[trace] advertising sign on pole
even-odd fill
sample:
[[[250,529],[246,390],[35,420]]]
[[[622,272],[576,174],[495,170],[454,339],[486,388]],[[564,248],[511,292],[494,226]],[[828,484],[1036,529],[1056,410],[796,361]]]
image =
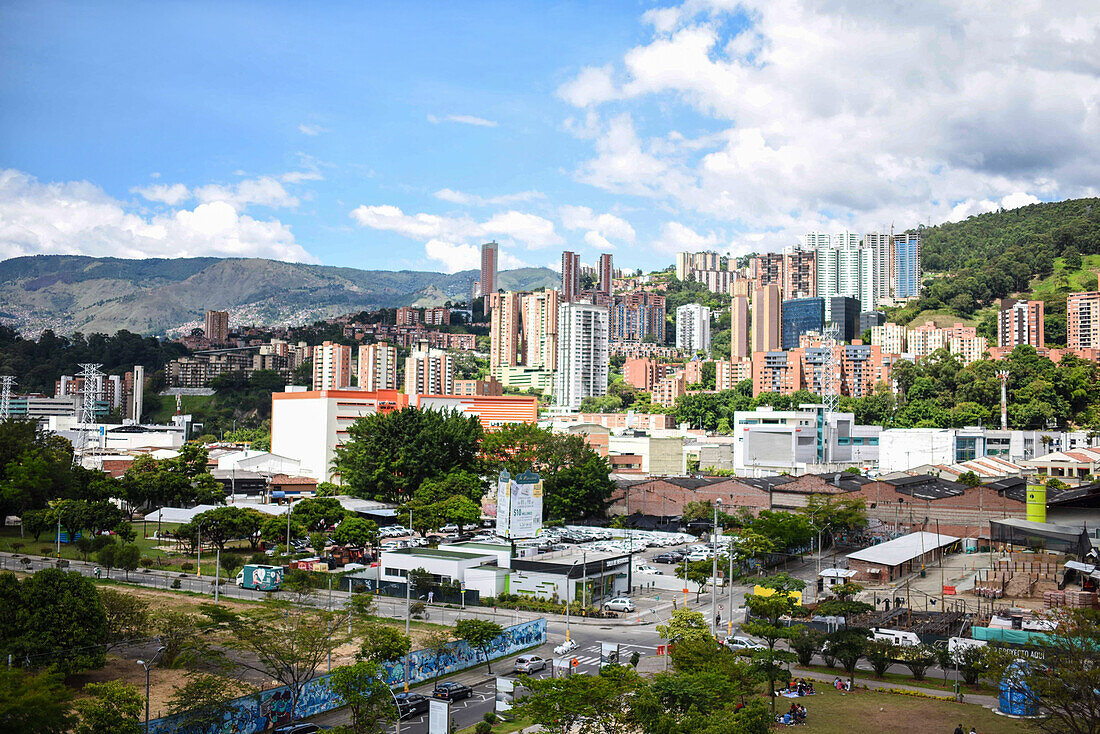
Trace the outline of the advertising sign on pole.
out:
[[[502,677],[496,677],[495,711],[499,713],[508,711],[513,708],[514,702],[515,684],[513,680]]]
[[[601,661],[600,665],[601,669],[607,666],[618,664],[619,660],[619,643],[601,642]]]
[[[507,471],[502,471],[498,478],[496,498],[496,534],[501,537],[512,539],[524,539],[536,537],[542,528],[543,491],[542,481],[537,473],[525,472],[513,478]]]
[[[429,719],[429,734],[450,734],[450,721],[449,704],[447,701],[430,698]]]

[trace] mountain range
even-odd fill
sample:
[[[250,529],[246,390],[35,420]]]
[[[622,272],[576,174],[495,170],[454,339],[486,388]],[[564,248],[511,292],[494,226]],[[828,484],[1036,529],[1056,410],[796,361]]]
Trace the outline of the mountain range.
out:
[[[47,327],[59,333],[112,333],[123,328],[141,334],[164,335],[202,325],[205,309],[229,310],[232,323],[267,325],[297,325],[340,314],[384,307],[441,305],[448,300],[465,301],[478,274],[474,269],[450,274],[425,271],[383,271],[238,258],[127,259],[62,255],[37,255],[0,261],[0,320],[27,336],[35,336]],[[522,290],[560,286],[560,275],[548,268],[528,268],[499,272],[500,288]]]

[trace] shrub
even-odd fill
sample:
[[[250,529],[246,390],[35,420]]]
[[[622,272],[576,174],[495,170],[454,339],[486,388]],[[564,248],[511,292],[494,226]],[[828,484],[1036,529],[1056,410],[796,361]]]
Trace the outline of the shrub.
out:
[[[489,711],[484,714],[483,718],[485,722],[491,725],[497,723],[498,719],[497,715],[493,711]]]
[[[152,557],[144,556],[140,560],[140,565],[145,568],[149,568],[155,565],[155,561]]]
[[[194,565],[190,562],[185,562],[180,565],[181,570],[186,571],[190,571],[194,569]]]
[[[181,584],[179,579],[177,578],[172,581],[171,588],[174,589],[179,589],[181,588]]]
[[[24,545],[23,543],[17,541],[10,543],[10,548],[12,552],[18,552]]]
[[[485,721],[481,721],[476,724],[474,728],[475,734],[491,734],[492,730],[492,725]]]
[[[41,555],[48,556],[55,554],[55,547],[51,546],[44,546],[40,548],[41,552]]]

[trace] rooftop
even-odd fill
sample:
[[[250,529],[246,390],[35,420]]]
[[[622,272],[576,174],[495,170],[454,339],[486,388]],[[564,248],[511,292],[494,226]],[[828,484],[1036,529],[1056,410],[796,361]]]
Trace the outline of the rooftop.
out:
[[[896,566],[919,557],[932,550],[958,542],[959,538],[940,534],[919,531],[876,545],[855,552],[847,555],[848,559],[889,566]]]
[[[486,554],[448,550],[443,550],[428,548],[402,548],[389,551],[382,551],[385,554],[407,555],[416,557],[437,558],[455,560],[466,560],[486,557]]]
[[[909,476],[884,480],[895,488],[898,492],[911,495],[914,499],[935,500],[962,495],[966,489],[965,485],[930,475],[925,474],[914,476]]]

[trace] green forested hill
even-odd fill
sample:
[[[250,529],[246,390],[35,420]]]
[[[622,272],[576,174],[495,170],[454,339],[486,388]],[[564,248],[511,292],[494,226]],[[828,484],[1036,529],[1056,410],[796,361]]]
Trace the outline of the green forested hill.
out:
[[[999,299],[1014,295],[1032,295],[1047,302],[1047,338],[1052,345],[1061,344],[1065,331],[1065,294],[1083,288],[1096,288],[1096,280],[1087,271],[1095,267],[1100,255],[1100,198],[1089,198],[1034,205],[973,216],[965,220],[922,229],[922,265],[925,272],[925,288],[919,300],[893,312],[891,318],[900,323],[924,320],[930,312],[980,320],[988,337],[993,323],[990,308]]]

